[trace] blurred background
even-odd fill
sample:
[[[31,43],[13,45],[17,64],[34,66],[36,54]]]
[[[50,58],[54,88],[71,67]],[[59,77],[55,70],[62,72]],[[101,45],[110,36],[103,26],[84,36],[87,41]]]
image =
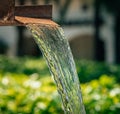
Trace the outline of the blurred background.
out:
[[[78,73],[82,87],[83,97],[86,108],[87,114],[118,114],[120,111],[120,83],[119,85],[120,77],[119,65],[120,61],[120,0],[15,0],[16,5],[34,5],[53,4],[53,20],[60,25],[64,29],[65,35],[69,42],[76,64]],[[39,61],[38,57],[42,56],[41,52],[36,44],[33,39],[31,33],[24,27],[20,27],[10,26],[8,27],[0,27],[0,81],[1,79],[0,97],[4,99],[0,101],[0,110],[2,114],[18,114],[18,112],[21,114],[58,114],[62,114],[61,106],[57,96],[55,86],[51,79],[49,77],[50,74],[44,61],[41,57]],[[37,90],[43,91],[44,95],[39,95]],[[44,86],[42,89],[38,89],[42,82]],[[21,80],[15,77],[24,77]],[[26,87],[21,86],[22,83],[24,83]],[[34,86],[30,85],[30,83],[36,84]],[[28,105],[30,100],[32,105]],[[23,95],[20,94],[22,90],[23,91]],[[21,95],[18,98],[17,93]],[[10,85],[11,89],[6,86]],[[17,85],[19,89],[16,90],[15,87],[17,88]],[[24,99],[28,97],[28,101]],[[42,78],[38,79],[39,75]],[[36,92],[35,97],[34,95],[34,91]],[[23,79],[26,79],[25,83]],[[7,102],[8,106],[5,106]],[[43,81],[43,76],[45,79]],[[45,94],[46,90],[48,92]],[[13,85],[10,82],[12,81]],[[44,83],[45,80],[46,86]],[[26,95],[29,93],[29,96]],[[32,99],[33,94],[34,98]],[[38,66],[38,62],[40,63]],[[6,90],[3,89],[6,88]],[[55,99],[52,98],[55,97]]]
[[[29,5],[48,4],[52,4],[53,6],[53,20],[62,26],[64,30],[66,37],[69,40],[72,51],[75,58],[80,59],[87,59],[92,60],[103,61],[109,63],[118,63],[120,62],[119,57],[120,59],[120,48],[119,43],[120,43],[119,39],[120,35],[119,34],[120,29],[119,25],[120,25],[119,19],[120,21],[119,12],[120,8],[119,7],[120,2],[117,0],[114,4],[114,0],[111,0],[109,3],[108,0],[14,0],[16,1],[16,5],[24,5],[22,4]],[[41,55],[39,50],[27,30],[23,27],[0,27],[0,52],[1,54],[5,54],[9,56],[19,56],[30,55],[37,56]]]

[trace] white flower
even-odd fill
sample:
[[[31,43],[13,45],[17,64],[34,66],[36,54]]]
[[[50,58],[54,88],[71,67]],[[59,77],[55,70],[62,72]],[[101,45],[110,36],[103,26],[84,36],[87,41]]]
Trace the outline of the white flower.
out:
[[[2,84],[7,85],[8,85],[9,81],[10,80],[6,77],[5,76],[2,80]]]

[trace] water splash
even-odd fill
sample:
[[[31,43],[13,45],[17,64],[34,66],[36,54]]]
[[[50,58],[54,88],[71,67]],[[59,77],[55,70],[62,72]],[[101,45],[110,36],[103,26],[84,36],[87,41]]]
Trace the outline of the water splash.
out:
[[[34,37],[34,38],[41,50],[45,59],[46,59],[48,65],[51,73],[56,83],[58,91],[61,97],[65,114],[85,114],[85,111],[84,106],[82,101],[82,97],[77,74],[75,64],[73,58],[68,42],[65,38],[63,31],[60,27],[56,26],[48,25],[43,25],[43,26],[35,24],[28,24],[27,27],[32,33],[32,34]]]

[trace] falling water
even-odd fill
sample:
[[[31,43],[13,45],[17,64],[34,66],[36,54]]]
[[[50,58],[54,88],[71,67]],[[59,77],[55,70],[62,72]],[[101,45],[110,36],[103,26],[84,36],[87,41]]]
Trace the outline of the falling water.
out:
[[[60,27],[51,25],[42,25],[32,24],[28,24],[27,26],[30,31],[31,31],[34,38],[41,50],[46,60],[49,67],[51,73],[54,79],[57,86],[58,91],[61,97],[65,114],[85,114],[85,111],[84,106],[82,101],[82,97],[78,79],[78,76],[76,71],[75,64],[73,58],[68,42],[65,38],[63,31]]]

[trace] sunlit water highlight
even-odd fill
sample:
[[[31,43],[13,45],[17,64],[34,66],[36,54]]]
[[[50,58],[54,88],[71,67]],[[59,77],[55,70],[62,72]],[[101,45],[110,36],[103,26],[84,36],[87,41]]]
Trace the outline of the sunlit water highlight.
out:
[[[85,111],[83,103],[82,98],[78,76],[76,70],[75,64],[73,58],[68,42],[65,38],[63,31],[60,27],[51,25],[43,25],[43,26],[35,24],[28,24],[27,27],[32,33],[32,34],[34,38],[41,50],[45,59],[46,59],[48,65],[51,73],[54,79],[57,86],[58,91],[61,97],[65,114],[85,114]]]

